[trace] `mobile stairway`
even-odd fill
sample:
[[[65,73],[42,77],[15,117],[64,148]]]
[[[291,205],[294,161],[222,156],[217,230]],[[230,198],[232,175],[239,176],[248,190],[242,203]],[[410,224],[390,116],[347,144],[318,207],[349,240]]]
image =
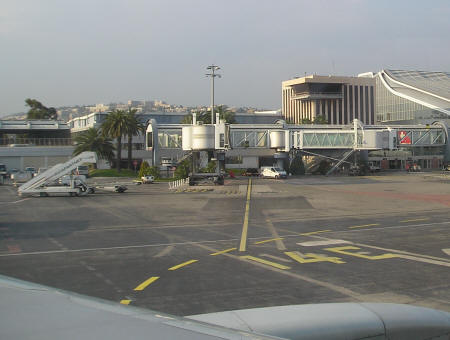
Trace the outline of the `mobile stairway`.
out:
[[[66,162],[58,164],[39,174],[35,177],[23,184],[18,189],[19,196],[26,194],[38,194],[41,196],[47,196],[50,194],[56,194],[67,193],[71,196],[83,196],[94,192],[94,189],[90,187],[86,184],[84,176],[71,176],[70,178],[69,185],[58,185],[58,180],[64,176],[69,175],[80,165],[87,163],[97,163],[96,153],[87,151],[80,154]]]

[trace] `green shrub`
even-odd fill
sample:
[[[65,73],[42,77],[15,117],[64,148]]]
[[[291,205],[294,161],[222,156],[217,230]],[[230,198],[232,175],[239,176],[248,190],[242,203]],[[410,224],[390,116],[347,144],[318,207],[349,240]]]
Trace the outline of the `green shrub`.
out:
[[[147,172],[150,167],[149,166],[148,162],[144,161],[141,164],[139,171],[139,175],[138,173],[139,178],[143,177],[143,176],[147,175]]]
[[[305,173],[305,169],[301,154],[296,154],[294,158],[292,160],[289,168],[289,172],[293,175],[304,175]]]
[[[142,162],[139,172],[139,178],[148,175],[154,176],[155,179],[158,179],[160,176],[160,172],[158,167],[154,166],[150,167],[148,163],[149,162],[143,161],[145,162]]]
[[[325,175],[331,167],[331,163],[330,162],[326,160],[322,160],[321,162],[320,160],[319,166],[317,170],[320,174]]]
[[[183,161],[182,161],[177,167],[174,173],[175,178],[180,179],[186,178],[189,176],[190,170],[190,161],[191,160],[187,159]]]
[[[216,170],[216,161],[210,161],[206,167],[204,168],[199,169],[199,172],[204,173],[214,173]]]

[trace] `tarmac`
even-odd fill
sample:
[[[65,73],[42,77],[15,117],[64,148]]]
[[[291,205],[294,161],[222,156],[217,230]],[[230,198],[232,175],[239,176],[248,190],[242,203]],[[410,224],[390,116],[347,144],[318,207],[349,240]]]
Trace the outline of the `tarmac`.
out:
[[[329,302],[383,302],[404,303],[450,311],[450,176],[438,173],[391,173],[363,177],[303,176],[279,180],[252,178],[227,179],[224,186],[187,186],[169,190],[168,183],[134,185],[130,179],[88,179],[95,184],[126,183],[129,189],[123,194],[103,191],[84,197],[18,197],[16,188],[7,184],[0,186],[0,274],[101,298],[177,315],[188,315],[246,308]]]

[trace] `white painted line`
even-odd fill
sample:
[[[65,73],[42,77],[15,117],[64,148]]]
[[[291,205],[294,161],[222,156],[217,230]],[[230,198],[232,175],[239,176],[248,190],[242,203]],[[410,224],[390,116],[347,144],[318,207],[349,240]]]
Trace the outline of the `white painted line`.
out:
[[[11,253],[4,254],[0,254],[0,257],[6,257],[14,255],[24,256],[27,255],[43,255],[47,254],[70,253],[84,252],[95,251],[114,250],[119,249],[147,248],[152,247],[157,247],[175,245],[184,245],[208,243],[217,243],[235,241],[241,240],[236,238],[232,239],[215,240],[207,241],[203,241],[181,242],[176,243],[154,244],[137,245],[123,246],[110,247],[88,248],[79,249],[61,250],[40,251],[34,252],[28,252],[9,254]]]
[[[442,249],[442,251],[446,254],[450,256],[450,248],[446,248],[448,249]]]
[[[311,241],[296,243],[297,245],[304,246],[308,246],[306,247],[313,246],[322,246],[336,244],[350,244],[354,243],[349,241],[337,239],[328,239],[330,240],[316,241]]]
[[[368,229],[362,228],[363,229],[342,230],[335,230],[328,232],[331,233],[349,233],[364,232],[381,230],[388,229],[392,229],[422,227],[445,224],[450,224],[450,221],[446,221],[444,222],[437,222],[421,224],[409,225],[399,225],[380,227],[376,227]]]
[[[32,198],[23,198],[25,199],[21,199],[16,201],[4,202],[0,202],[0,204],[14,204],[19,203],[30,199]]]
[[[450,267],[450,263],[448,262],[440,261],[427,258],[420,257],[408,255],[402,255],[404,254],[398,255],[400,254],[395,254],[397,258],[401,258],[415,261],[420,262],[426,263],[433,264],[437,265]]]

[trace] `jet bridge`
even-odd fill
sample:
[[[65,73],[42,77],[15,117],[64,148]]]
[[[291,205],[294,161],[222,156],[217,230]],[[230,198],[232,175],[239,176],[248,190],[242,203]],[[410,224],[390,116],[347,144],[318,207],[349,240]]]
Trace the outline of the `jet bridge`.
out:
[[[242,149],[265,150],[270,149],[275,150],[275,158],[281,158],[292,150],[316,151],[321,150],[396,150],[400,148],[443,147],[449,149],[448,132],[447,126],[441,122],[437,122],[431,125],[397,125],[393,126],[381,125],[364,126],[359,120],[355,119],[351,125],[296,125],[286,124],[283,120],[276,124],[225,124],[220,133],[213,125],[156,124],[153,120],[149,125],[147,131],[147,146],[147,150],[154,150],[154,161],[157,152],[165,149],[192,150],[192,145],[197,148],[201,146],[205,149],[226,151],[230,149],[237,150]],[[195,129],[201,129],[201,133],[192,134]],[[203,138],[209,134],[208,142]],[[194,142],[193,137],[199,139]]]

